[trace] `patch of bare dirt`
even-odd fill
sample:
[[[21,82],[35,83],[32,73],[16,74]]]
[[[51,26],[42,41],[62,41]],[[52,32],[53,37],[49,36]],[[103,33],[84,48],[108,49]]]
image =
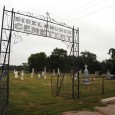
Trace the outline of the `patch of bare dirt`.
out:
[[[105,107],[96,107],[94,108],[98,111],[95,112],[87,111],[73,111],[63,112],[63,114],[61,115],[115,115],[115,104],[111,104]]]
[[[98,112],[83,111],[70,111],[68,112],[64,112],[63,115],[104,115]]]

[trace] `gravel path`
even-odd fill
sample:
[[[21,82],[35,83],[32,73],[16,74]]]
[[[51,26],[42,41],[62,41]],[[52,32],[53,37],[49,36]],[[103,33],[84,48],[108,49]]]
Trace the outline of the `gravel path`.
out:
[[[105,107],[96,107],[96,109],[100,112],[104,113],[104,115],[115,115],[115,104],[111,104]]]
[[[63,115],[115,115],[115,104],[111,104],[105,107],[95,107],[97,111],[96,112],[86,111],[74,111],[64,112]]]

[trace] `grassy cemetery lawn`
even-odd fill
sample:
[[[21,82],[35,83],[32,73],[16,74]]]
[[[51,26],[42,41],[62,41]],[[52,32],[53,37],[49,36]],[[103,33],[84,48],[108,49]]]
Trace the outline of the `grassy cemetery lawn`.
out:
[[[25,80],[20,80],[20,78],[14,78],[14,76],[12,73],[10,76],[10,92],[9,107],[7,111],[6,115],[62,115],[62,112],[76,110],[89,110],[94,111],[94,107],[97,105],[99,105],[99,100],[102,98],[113,96],[115,96],[115,90],[113,90],[110,92],[103,95],[95,95],[95,93],[92,88],[93,87],[88,87],[89,92],[94,94],[94,95],[88,96],[82,96],[80,99],[72,100],[71,95],[65,97],[59,96],[54,96],[52,95],[51,84],[51,76],[47,75],[47,78],[45,79],[42,78],[38,79],[37,77],[37,73],[33,78],[29,77],[32,75],[28,74],[25,74],[24,79]],[[104,82],[109,82],[110,86],[105,86],[109,89],[106,90],[112,89],[110,88],[115,88],[115,80],[108,80]],[[87,92],[86,89],[82,89],[86,92]],[[100,80],[96,82],[98,83],[101,79],[100,77]],[[80,86],[83,87],[85,86]],[[71,81],[70,79],[69,81]],[[101,87],[100,85],[99,87]],[[96,88],[96,85],[95,86]]]

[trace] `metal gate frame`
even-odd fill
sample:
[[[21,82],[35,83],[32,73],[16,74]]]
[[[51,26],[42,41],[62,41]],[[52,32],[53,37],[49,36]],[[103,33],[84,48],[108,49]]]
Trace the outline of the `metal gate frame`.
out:
[[[71,48],[70,55],[74,56],[73,57],[73,70],[72,87],[72,94],[71,94],[73,99],[75,98],[76,86],[77,86],[77,98],[79,98],[79,73],[78,71],[78,78],[77,85],[76,84],[74,80],[75,68],[74,66],[75,62],[75,56],[79,58],[79,28],[75,29],[74,30],[74,26],[72,27],[69,26],[64,23],[59,23],[53,19],[49,16],[49,13],[47,13],[47,17],[42,16],[42,18],[36,17],[31,14],[32,13],[23,14],[18,12],[14,12],[14,9],[11,10],[13,11],[6,10],[4,5],[3,11],[2,22],[1,30],[0,47],[0,69],[1,67],[0,74],[0,115],[4,115],[6,110],[8,106],[9,100],[9,70],[10,56],[11,44],[12,36],[12,32],[19,32],[28,34],[37,35],[29,32],[26,32],[18,30],[17,31],[14,27],[15,16],[17,15],[24,16],[27,18],[29,18],[42,21],[46,23],[45,30],[46,35],[39,34],[38,36],[48,37],[51,38],[55,39],[60,40],[65,43],[65,44]],[[64,39],[60,37],[54,38],[56,37],[48,36],[48,28],[49,24],[57,25],[57,26],[69,29],[72,31],[72,39],[70,40]],[[4,25],[6,24],[5,15],[8,15],[8,17],[10,13],[10,24]],[[78,66],[77,70],[79,71],[79,67],[79,63],[78,62]]]

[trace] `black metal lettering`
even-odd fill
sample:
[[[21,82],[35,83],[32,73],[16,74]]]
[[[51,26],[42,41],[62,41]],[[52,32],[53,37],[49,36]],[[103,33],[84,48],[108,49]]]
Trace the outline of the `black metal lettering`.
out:
[[[30,26],[28,25],[24,25],[24,31],[27,32],[32,32],[30,30]]]
[[[50,30],[54,30],[54,26],[50,25]]]
[[[55,38],[59,38],[59,33],[55,33],[54,36]]]
[[[15,17],[15,21],[18,21],[18,23],[21,19],[21,17]]]
[[[17,23],[15,23],[15,29],[19,31],[23,29],[23,24]]]
[[[58,27],[55,27],[55,31],[58,31]]]
[[[40,33],[38,32],[40,32],[38,27],[37,29],[36,27],[36,34],[39,35]]]
[[[31,28],[32,34],[37,34],[37,29],[34,27]]]
[[[37,21],[36,23],[36,21],[32,21],[32,25],[36,26]]]
[[[40,29],[40,35],[44,35],[42,36],[46,35],[46,30],[42,29]]]
[[[26,24],[29,25],[31,24],[31,20],[27,19],[26,20]]]
[[[64,30],[65,35],[67,32],[67,30]]]
[[[25,19],[23,17],[21,20],[22,23],[25,23]]]

